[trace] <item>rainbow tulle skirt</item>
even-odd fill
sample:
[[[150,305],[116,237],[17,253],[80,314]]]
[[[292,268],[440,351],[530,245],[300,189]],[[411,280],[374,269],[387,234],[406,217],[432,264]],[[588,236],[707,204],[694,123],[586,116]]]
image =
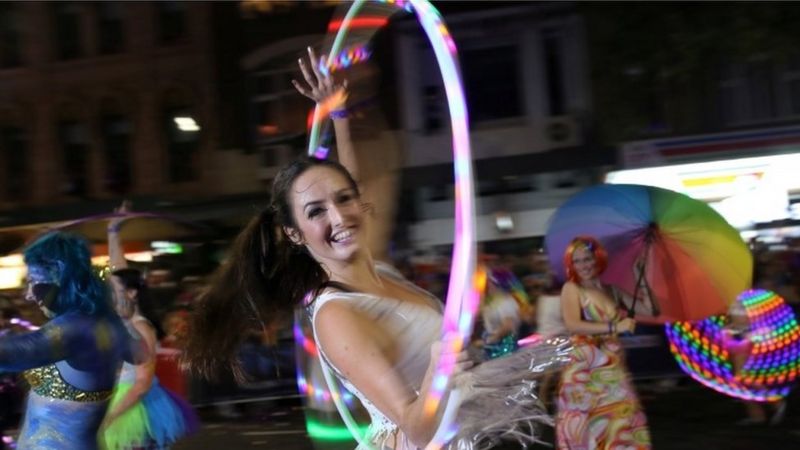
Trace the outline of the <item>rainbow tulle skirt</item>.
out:
[[[167,448],[182,438],[196,431],[199,426],[199,421],[191,406],[184,400],[164,387],[163,388],[155,377],[150,389],[138,403],[124,413],[102,431],[100,437],[104,448],[108,450],[127,450],[135,448],[160,449]],[[122,400],[133,385],[126,382],[121,382],[117,385],[108,411],[113,410]]]

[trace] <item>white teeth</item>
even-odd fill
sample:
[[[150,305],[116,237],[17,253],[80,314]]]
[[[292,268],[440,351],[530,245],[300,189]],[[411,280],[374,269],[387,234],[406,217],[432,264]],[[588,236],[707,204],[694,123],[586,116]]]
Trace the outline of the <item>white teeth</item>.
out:
[[[335,234],[331,237],[331,240],[335,242],[339,242],[346,239],[350,238],[353,234],[354,233],[350,230],[346,230]]]

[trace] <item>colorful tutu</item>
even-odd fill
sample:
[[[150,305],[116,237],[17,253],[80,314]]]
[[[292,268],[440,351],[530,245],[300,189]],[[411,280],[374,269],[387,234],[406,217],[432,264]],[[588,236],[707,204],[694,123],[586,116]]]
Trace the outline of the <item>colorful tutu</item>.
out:
[[[166,448],[185,436],[197,431],[199,422],[191,406],[184,400],[160,385],[158,380],[154,378],[150,389],[141,400],[110,424],[102,433],[104,448],[110,450],[127,450],[135,448],[158,449]],[[131,388],[132,384],[125,382],[120,382],[115,389],[109,410],[113,410]]]

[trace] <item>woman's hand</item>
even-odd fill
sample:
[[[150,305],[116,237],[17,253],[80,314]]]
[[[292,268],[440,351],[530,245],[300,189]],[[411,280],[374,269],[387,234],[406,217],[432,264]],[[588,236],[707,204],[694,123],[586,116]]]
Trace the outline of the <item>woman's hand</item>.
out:
[[[431,347],[431,359],[432,363],[437,363],[442,359],[455,358],[455,368],[452,375],[454,376],[471,368],[474,364],[469,355],[466,347],[457,352],[454,351],[456,341],[460,339],[456,334],[448,334],[444,339],[433,343]]]
[[[616,333],[634,333],[636,325],[636,321],[631,318],[624,318],[616,323]]]
[[[292,82],[296,90],[301,94],[309,98],[322,106],[328,112],[344,109],[347,97],[347,80],[337,84],[329,72],[323,73],[319,66],[327,66],[324,55],[321,60],[317,58],[313,50],[310,46],[308,49],[309,58],[307,63],[302,57],[297,61],[304,77],[305,84],[299,82],[293,79]]]
[[[105,417],[102,422],[100,428],[100,430],[104,430],[110,426],[118,417],[118,415],[113,413],[109,412]]]

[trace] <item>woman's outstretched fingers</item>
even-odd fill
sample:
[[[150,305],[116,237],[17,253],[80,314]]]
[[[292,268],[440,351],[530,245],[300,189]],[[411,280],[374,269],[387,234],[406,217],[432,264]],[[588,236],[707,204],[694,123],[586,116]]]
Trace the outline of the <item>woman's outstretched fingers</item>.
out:
[[[298,59],[298,64],[300,68],[304,78],[308,86],[311,90],[312,94],[316,89],[319,83],[312,71],[307,67],[308,65],[302,58]]]
[[[296,90],[302,95],[305,96],[310,99],[315,100],[310,90],[304,88],[302,84],[296,80],[292,79],[291,81]]]
[[[315,76],[319,85],[323,85],[326,84],[326,77],[321,73],[320,68],[320,62],[315,53],[312,47],[308,47],[309,61],[311,65],[311,69]]]

